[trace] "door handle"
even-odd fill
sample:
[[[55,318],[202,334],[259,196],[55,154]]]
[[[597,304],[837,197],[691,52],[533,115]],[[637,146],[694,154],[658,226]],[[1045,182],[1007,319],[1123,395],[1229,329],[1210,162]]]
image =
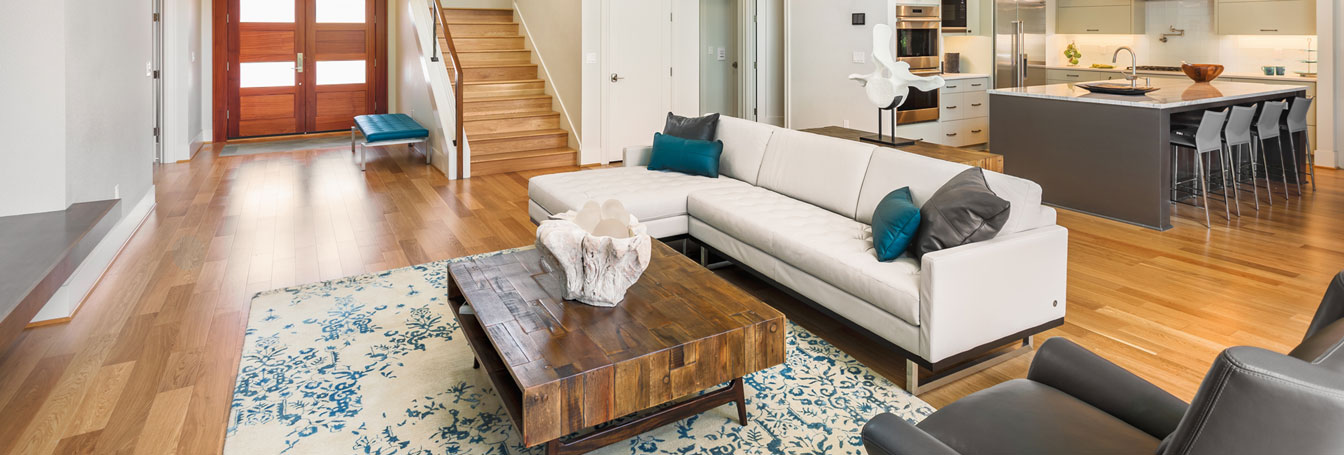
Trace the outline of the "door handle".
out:
[[[610,76],[610,81],[614,83],[619,81],[620,80],[625,78],[620,76],[616,73],[612,73]]]
[[[296,72],[302,73],[304,65],[303,60],[303,53],[299,52],[301,53],[297,53],[296,64],[295,68]]]

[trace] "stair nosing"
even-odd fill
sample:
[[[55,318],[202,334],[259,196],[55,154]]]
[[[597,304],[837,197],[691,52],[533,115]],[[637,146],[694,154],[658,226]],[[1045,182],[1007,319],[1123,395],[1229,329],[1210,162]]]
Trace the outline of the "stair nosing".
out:
[[[476,85],[499,84],[533,83],[540,82],[544,82],[544,79],[527,79],[505,80],[477,81],[463,81],[463,85]]]
[[[494,97],[482,97],[464,98],[464,102],[477,102],[500,101],[509,101],[527,99],[537,99],[541,98],[552,99],[551,95],[543,94],[537,94],[535,95],[510,95]]]
[[[466,35],[458,36],[456,35],[452,37],[454,40],[459,39],[519,39],[524,38],[520,35],[514,36],[502,36],[480,35]]]
[[[518,22],[446,22],[445,25],[518,25]]]
[[[468,142],[488,142],[548,136],[563,135],[569,134],[565,130],[556,128],[556,129],[527,130],[495,133],[486,133],[478,134],[475,140],[468,135]],[[486,137],[482,138],[481,136],[493,136],[498,135],[500,137]]]
[[[496,68],[531,67],[538,66],[533,63],[497,63],[495,64],[466,64],[462,65],[463,69]]]
[[[480,121],[485,121],[518,118],[526,118],[550,116],[559,116],[559,112],[552,110],[537,110],[533,111],[528,111],[504,113],[478,114],[478,117],[473,117],[472,113],[465,113],[463,116],[463,122]]]
[[[531,52],[531,50],[523,48],[524,49],[506,49],[484,50],[472,50],[458,51],[459,54],[468,53],[483,53],[506,52]]]
[[[511,160],[576,153],[577,151],[568,147],[563,148],[556,148],[529,150],[524,150],[512,152],[488,153],[477,155],[473,153],[471,162],[474,163]],[[519,154],[528,152],[542,152],[532,156],[521,157],[517,156],[500,156],[505,155]]]

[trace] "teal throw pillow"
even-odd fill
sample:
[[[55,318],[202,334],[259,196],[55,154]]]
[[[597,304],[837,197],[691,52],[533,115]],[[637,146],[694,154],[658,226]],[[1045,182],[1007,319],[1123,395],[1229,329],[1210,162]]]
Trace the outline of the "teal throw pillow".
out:
[[[920,209],[915,206],[909,187],[905,187],[889,192],[878,204],[874,212],[872,224],[873,243],[879,260],[885,262],[894,260],[905,251],[917,234],[920,224]]]
[[[655,133],[650,161],[647,167],[651,170],[665,170],[716,178],[719,174],[719,163],[723,148],[722,142],[717,140],[711,142],[707,141],[686,139],[659,133]]]

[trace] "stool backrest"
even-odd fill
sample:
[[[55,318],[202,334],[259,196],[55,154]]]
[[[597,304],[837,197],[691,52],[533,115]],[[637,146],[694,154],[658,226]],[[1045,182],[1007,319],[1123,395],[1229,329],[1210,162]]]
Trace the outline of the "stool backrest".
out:
[[[1221,132],[1229,112],[1225,109],[1221,111],[1215,111],[1209,110],[1204,112],[1202,118],[1195,135],[1195,142],[1198,149],[1201,152],[1212,150],[1220,150],[1222,145],[1221,136]]]
[[[1295,133],[1301,132],[1307,130],[1307,117],[1312,99],[1301,97],[1296,97],[1293,101],[1286,117],[1286,124],[1290,132]]]
[[[1267,101],[1262,103],[1258,120],[1256,122],[1256,132],[1261,140],[1265,140],[1278,137],[1280,120],[1287,103],[1280,101]]]
[[[1229,145],[1248,144],[1251,142],[1251,131],[1250,127],[1255,115],[1256,108],[1252,106],[1233,106],[1225,128],[1225,136],[1226,140]]]

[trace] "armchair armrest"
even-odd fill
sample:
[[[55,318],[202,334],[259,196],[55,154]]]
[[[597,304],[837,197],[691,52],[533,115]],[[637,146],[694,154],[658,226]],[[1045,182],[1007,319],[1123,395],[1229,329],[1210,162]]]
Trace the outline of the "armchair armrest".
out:
[[[1052,387],[1091,405],[1159,439],[1164,438],[1174,430],[1189,407],[1186,403],[1156,386],[1107,360],[1064,338],[1052,338],[1042,344],[1031,364],[1027,379]]]
[[[627,167],[642,166],[646,166],[650,160],[652,152],[652,146],[626,146],[623,151],[623,166]]]
[[[1058,225],[1049,225],[998,237],[990,240],[927,253],[922,259],[920,295],[920,333],[921,355],[930,362],[936,362],[980,346],[1064,318],[1065,308],[1068,230]]]
[[[917,427],[890,413],[884,413],[875,417],[865,424],[861,433],[865,451],[870,455],[959,455],[958,452]]]

